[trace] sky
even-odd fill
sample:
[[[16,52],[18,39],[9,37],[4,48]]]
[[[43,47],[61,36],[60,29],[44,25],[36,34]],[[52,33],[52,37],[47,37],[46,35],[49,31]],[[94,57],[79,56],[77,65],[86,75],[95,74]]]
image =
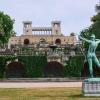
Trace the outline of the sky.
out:
[[[51,26],[51,21],[58,20],[56,21],[61,21],[61,26],[62,32],[64,35],[68,35],[72,32],[79,34],[82,30],[90,26],[91,24],[90,18],[97,13],[95,11],[95,5],[100,1],[98,0],[0,0],[0,11],[3,11],[4,13],[9,15],[13,19],[15,19],[14,27],[14,31],[18,34],[16,35],[21,35],[23,32],[23,26],[22,22],[25,21],[32,21],[32,26],[38,27],[39,26],[44,27],[48,26],[47,27]]]

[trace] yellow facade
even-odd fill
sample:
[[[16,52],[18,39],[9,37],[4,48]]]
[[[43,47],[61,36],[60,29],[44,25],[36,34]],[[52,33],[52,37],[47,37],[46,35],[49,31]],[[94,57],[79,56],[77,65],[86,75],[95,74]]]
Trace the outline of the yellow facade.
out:
[[[46,43],[50,44],[54,44],[58,43],[62,45],[68,44],[72,44],[75,45],[77,41],[77,40],[75,36],[76,35],[64,36],[61,32],[61,27],[60,23],[62,22],[58,21],[52,21],[51,23],[51,27],[32,27],[32,22],[30,21],[24,21],[23,24],[23,34],[20,36],[14,36],[9,39],[8,47],[10,48],[11,44],[12,45],[22,44],[21,45],[25,44],[25,40],[28,40],[29,42],[29,44],[34,44],[40,42],[41,40],[45,40]]]

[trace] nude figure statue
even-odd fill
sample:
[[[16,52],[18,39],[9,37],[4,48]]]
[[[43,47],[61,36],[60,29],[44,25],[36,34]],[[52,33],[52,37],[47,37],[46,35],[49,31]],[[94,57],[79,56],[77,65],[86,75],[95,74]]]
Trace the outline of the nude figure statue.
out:
[[[99,61],[96,56],[95,52],[97,47],[100,42],[100,39],[96,39],[94,34],[93,33],[90,37],[90,40],[82,37],[80,35],[79,38],[80,39],[90,44],[89,45],[88,51],[86,57],[87,55],[87,59],[89,66],[89,68],[90,76],[93,77],[93,69],[92,62],[94,62],[99,68],[100,66],[100,65]]]

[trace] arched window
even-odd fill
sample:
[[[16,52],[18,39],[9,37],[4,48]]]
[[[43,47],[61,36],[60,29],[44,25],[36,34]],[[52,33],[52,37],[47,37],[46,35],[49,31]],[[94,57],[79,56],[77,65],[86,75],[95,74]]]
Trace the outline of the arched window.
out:
[[[55,42],[55,44],[61,44],[61,39],[56,39]]]
[[[29,39],[25,39],[24,42],[24,44],[28,45],[30,43]]]

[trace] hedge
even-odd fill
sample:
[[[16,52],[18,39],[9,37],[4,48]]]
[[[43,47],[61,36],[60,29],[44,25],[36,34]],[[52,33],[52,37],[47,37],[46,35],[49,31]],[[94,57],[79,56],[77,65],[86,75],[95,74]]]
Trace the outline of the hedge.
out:
[[[43,70],[47,63],[47,57],[45,56],[40,55],[42,56],[17,56],[19,57],[11,56],[0,56],[0,76],[1,78],[4,77],[4,73],[7,61],[11,61],[17,58],[19,58],[17,59],[25,65],[25,69],[27,74],[27,77],[31,78],[34,77],[41,77],[45,76],[43,74]],[[64,77],[81,77],[81,73],[84,61],[84,57],[82,56],[76,56],[71,58],[70,58],[68,62],[65,63],[67,63],[65,67],[64,65]]]
[[[64,76],[67,77],[81,77],[81,72],[83,68],[84,61],[84,57],[82,56],[77,56],[70,58],[69,61],[68,60],[66,67],[65,65]]]
[[[26,70],[27,74],[27,77],[42,77],[43,75],[43,66],[44,68],[47,63],[47,59],[46,56],[18,56],[18,60],[24,63],[25,65]]]

